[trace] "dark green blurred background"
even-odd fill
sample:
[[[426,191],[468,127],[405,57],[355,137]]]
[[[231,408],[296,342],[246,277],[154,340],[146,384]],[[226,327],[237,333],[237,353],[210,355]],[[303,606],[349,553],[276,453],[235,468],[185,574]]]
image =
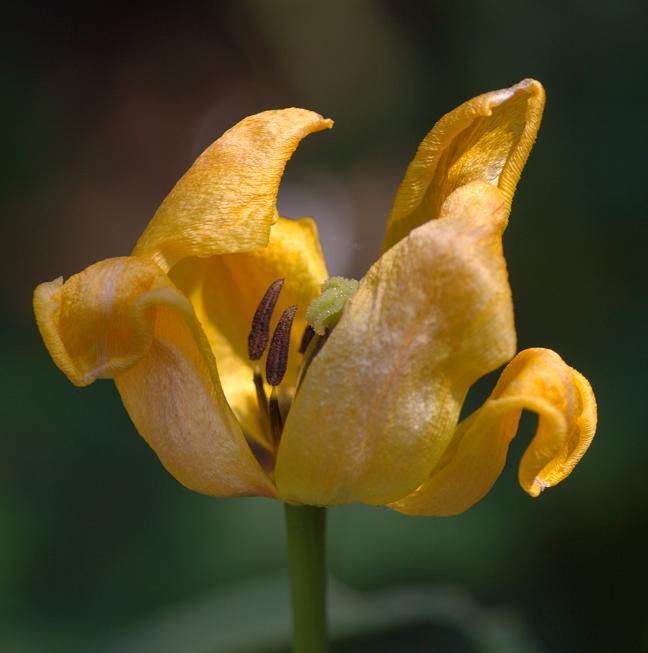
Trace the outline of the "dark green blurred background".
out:
[[[519,186],[505,243],[514,295],[520,347],[552,347],[590,379],[600,402],[600,430],[588,454],[567,482],[532,501],[516,485],[516,466],[534,425],[530,418],[514,444],[506,471],[488,497],[464,515],[449,519],[409,518],[381,509],[350,505],[330,511],[330,569],[349,587],[368,592],[385,591],[405,584],[463,586],[484,608],[508,611],[525,624],[541,651],[638,651],[646,648],[646,469],[648,406],[646,395],[646,199],[648,4],[640,0],[512,2],[263,1],[243,2],[68,4],[24,4],[1,24],[2,115],[2,257],[0,521],[0,651],[86,651],[157,612],[206,593],[223,592],[285,569],[281,505],[261,499],[216,500],[189,493],[167,474],[128,421],[112,382],[100,382],[84,390],[75,389],[53,365],[36,331],[30,307],[33,286],[60,275],[67,276],[100,259],[128,253],[164,195],[202,149],[241,117],[264,109],[294,105],[314,109],[336,120],[334,131],[307,138],[288,167],[278,206],[284,215],[317,217],[332,272],[360,276],[378,253],[383,226],[395,189],[420,139],[441,115],[469,97],[533,76],[546,86],[548,103],[540,136]],[[433,629],[384,635],[385,651],[468,651]],[[243,612],[244,623],[264,624],[273,610],[250,607]],[[358,640],[339,650],[379,651],[379,644]]]

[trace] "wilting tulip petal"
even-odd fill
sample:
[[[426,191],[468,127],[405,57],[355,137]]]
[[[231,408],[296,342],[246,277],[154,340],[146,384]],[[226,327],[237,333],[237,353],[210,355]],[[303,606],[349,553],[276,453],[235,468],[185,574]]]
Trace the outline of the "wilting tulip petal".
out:
[[[229,130],[202,153],[192,166],[178,182],[161,205],[137,243],[132,255],[151,258],[166,272],[178,261],[189,256],[204,257],[219,254],[248,251],[265,247],[268,243],[271,225],[277,220],[276,196],[285,165],[302,138],[309,134],[332,126],[332,122],[311,111],[293,108],[265,112],[248,117]]]
[[[439,211],[445,200],[456,188],[474,181],[484,181],[499,187],[504,195],[508,213],[515,188],[539,129],[545,100],[544,90],[538,81],[527,79],[509,88],[491,92],[475,97],[444,116],[427,135],[421,143],[398,190],[388,221],[384,243],[385,251],[418,226],[439,216]]]
[[[280,218],[272,227],[268,247],[254,251],[200,259],[193,257],[182,261],[171,270],[170,276],[176,285],[190,300],[212,347],[218,366],[223,389],[230,405],[234,410],[245,431],[261,442],[269,444],[259,424],[259,409],[252,380],[253,364],[248,360],[247,337],[255,310],[266,289],[275,280],[281,278],[285,280],[274,314],[273,326],[285,308],[296,304],[301,308],[293,326],[288,368],[283,387],[287,389],[294,387],[300,357],[298,351],[300,338],[305,326],[304,314],[307,306],[319,295],[321,283],[327,278],[327,272],[314,221],[306,217],[297,221]]]
[[[114,378],[129,414],[139,432],[155,451],[168,471],[189,488],[203,493],[223,496],[251,494],[274,495],[273,486],[253,456],[238,424],[223,395],[211,350],[189,302],[173,285],[156,264],[136,257],[123,257],[97,263],[63,283],[62,279],[40,285],[35,291],[34,304],[38,324],[49,351],[57,365],[77,385],[87,385],[98,378]]]
[[[382,256],[361,282],[357,292],[347,305],[343,317],[310,367],[289,414],[278,454],[276,480],[279,495],[289,501],[325,505],[356,501],[383,503],[396,500],[412,491],[426,479],[443,454],[453,434],[465,393],[476,379],[510,359],[516,350],[511,300],[501,242],[506,215],[506,202],[500,190],[490,184],[477,182],[457,190],[446,200],[441,218],[421,226]]]
[[[570,367],[554,352],[544,349],[528,349],[519,353],[504,370],[496,387],[484,406],[459,424],[451,445],[431,477],[411,495],[391,505],[394,509],[408,514],[427,515],[450,515],[463,512],[483,497],[491,488],[503,468],[509,444],[516,433],[522,409],[534,411],[539,417],[536,433],[520,464],[519,475],[520,485],[532,496],[537,496],[543,489],[555,485],[568,476],[587,449],[594,435],[597,420],[595,399],[589,383],[580,373]]]

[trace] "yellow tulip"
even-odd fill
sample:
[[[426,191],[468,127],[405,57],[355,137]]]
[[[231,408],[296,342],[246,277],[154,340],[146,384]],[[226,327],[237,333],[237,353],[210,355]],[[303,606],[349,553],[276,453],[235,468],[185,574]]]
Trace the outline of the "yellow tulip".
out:
[[[311,111],[292,109],[265,112],[244,119],[210,146],[173,188],[128,256],[101,261],[64,282],[61,278],[37,286],[34,297],[35,317],[53,360],[75,385],[84,386],[99,378],[113,378],[134,425],[173,476],[192,490],[215,496],[260,495],[321,507],[355,501],[385,505],[407,514],[446,515],[462,512],[484,496],[499,476],[523,408],[539,414],[537,431],[520,464],[519,483],[532,497],[563,480],[581,458],[594,435],[597,414],[594,396],[587,380],[549,349],[530,349],[517,354],[511,297],[501,240],[516,185],[540,125],[545,93],[537,81],[525,80],[511,87],[473,98],[442,118],[423,140],[398,191],[386,228],[383,254],[365,275],[295,390],[302,356],[298,351],[306,313],[328,275],[313,220],[287,220],[277,216],[276,196],[285,164],[303,136],[332,127],[332,122]],[[284,278],[276,313],[298,305],[288,352],[288,369],[277,394],[285,420],[283,431],[274,441],[258,403],[247,339],[254,312],[269,284]],[[473,382],[509,361],[492,394],[480,409],[459,423],[460,409]]]

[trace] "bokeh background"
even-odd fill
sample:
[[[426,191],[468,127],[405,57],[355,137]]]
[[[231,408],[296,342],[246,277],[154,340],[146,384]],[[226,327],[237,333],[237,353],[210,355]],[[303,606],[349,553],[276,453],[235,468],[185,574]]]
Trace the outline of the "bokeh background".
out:
[[[333,131],[308,137],[289,164],[278,204],[283,215],[316,217],[332,272],[360,277],[378,253],[385,219],[400,178],[420,139],[441,115],[469,97],[533,76],[545,83],[548,103],[540,136],[519,186],[505,243],[515,301],[519,345],[553,347],[592,381],[600,403],[600,429],[589,453],[567,482],[532,501],[516,485],[516,465],[535,424],[527,417],[496,488],[467,514],[449,519],[412,519],[377,508],[350,505],[329,511],[330,572],[348,588],[332,596],[340,613],[345,591],[360,604],[336,651],[472,651],[480,648],[458,632],[467,624],[487,624],[497,632],[492,649],[525,651],[648,651],[646,620],[646,454],[648,450],[646,383],[646,200],[648,5],[640,0],[407,2],[358,0],[149,3],[36,3],[26,0],[2,21],[0,46],[2,155],[0,240],[2,247],[0,502],[0,650],[13,653],[56,651],[247,651],[234,631],[251,633],[264,649],[281,651],[287,606],[281,589],[285,564],[281,505],[263,499],[217,500],[192,494],[173,481],[134,430],[110,381],[76,390],[54,366],[41,343],[31,312],[31,292],[38,282],[73,273],[102,258],[127,254],[164,195],[204,147],[243,116],[269,108],[303,105],[337,120]],[[473,404],[490,388],[490,377],[472,395]]]

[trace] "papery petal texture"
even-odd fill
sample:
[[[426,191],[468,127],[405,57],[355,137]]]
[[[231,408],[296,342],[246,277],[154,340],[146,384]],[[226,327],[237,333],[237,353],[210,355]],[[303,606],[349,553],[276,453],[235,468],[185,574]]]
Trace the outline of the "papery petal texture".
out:
[[[153,259],[166,272],[178,261],[189,256],[204,257],[219,254],[248,251],[265,247],[268,243],[271,225],[277,220],[276,196],[285,165],[302,138],[309,134],[332,126],[332,122],[313,112],[302,109],[293,108],[263,112],[246,118],[229,130],[202,153],[165,199],[137,243],[132,254]]]
[[[86,386],[100,378],[110,378],[131,366],[145,354],[151,344],[152,330],[150,315],[138,300],[147,293],[165,286],[167,282],[160,269],[149,261],[127,257],[120,257],[94,264],[81,273],[73,276],[64,283],[62,278],[37,286],[34,295],[34,306],[37,322],[46,345],[56,364],[76,386]]]
[[[595,432],[597,417],[595,397],[587,380],[552,351],[538,348],[521,351],[504,370],[491,396],[480,409],[459,424],[450,447],[431,477],[409,496],[391,505],[395,509],[406,514],[427,515],[453,515],[468,509],[489,491],[503,468],[509,444],[516,434],[522,409],[538,413],[538,425],[535,435],[520,464],[519,473],[520,485],[532,496],[537,496],[542,490],[555,485],[568,476],[590,445]]]
[[[544,89],[540,83],[530,78],[511,87],[480,95],[466,102],[441,118],[421,143],[398,190],[388,221],[383,249],[388,249],[413,229],[429,220],[437,218],[445,199],[458,187],[476,181],[483,181],[494,185],[502,190],[507,205],[507,216],[517,183],[539,129],[545,101]]]
[[[269,445],[259,423],[259,410],[252,380],[254,364],[248,360],[247,337],[255,310],[264,293],[272,282],[280,278],[286,279],[273,315],[272,329],[285,308],[295,304],[300,308],[293,325],[287,372],[282,387],[287,391],[294,387],[300,358],[298,351],[301,335],[305,327],[305,312],[308,305],[319,294],[321,283],[328,277],[315,222],[309,218],[290,220],[280,218],[272,227],[268,247],[249,252],[210,257],[206,259],[191,258],[183,260],[171,270],[170,276],[191,301],[210,343],[217,362],[225,394],[246,432],[262,443]]]
[[[63,283],[62,279],[40,285],[35,291],[34,306],[39,327],[49,351],[56,363],[76,385],[86,385],[98,378],[114,378],[125,405],[138,431],[155,451],[168,471],[189,488],[202,493],[224,496],[252,494],[274,495],[273,485],[255,459],[223,394],[211,350],[190,304],[155,263],[135,257],[122,257],[97,263]]]
[[[511,358],[516,348],[510,292],[500,239],[506,217],[506,201],[501,191],[487,183],[477,182],[459,189],[447,199],[439,220],[426,223],[389,250],[370,270],[347,305],[342,318],[311,365],[289,413],[278,454],[276,479],[279,496],[292,502],[326,505],[359,501],[382,504],[400,498],[420,485],[439,461],[452,436],[467,388],[478,378]]]

